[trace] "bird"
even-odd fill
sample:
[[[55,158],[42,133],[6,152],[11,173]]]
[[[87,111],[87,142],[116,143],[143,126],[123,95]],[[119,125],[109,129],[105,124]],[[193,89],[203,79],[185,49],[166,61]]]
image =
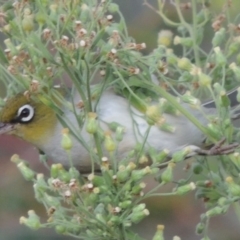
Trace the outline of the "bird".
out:
[[[5,104],[0,111],[0,134],[10,134],[18,137],[30,143],[36,147],[54,162],[59,163],[65,166],[70,166],[69,153],[70,151],[71,159],[71,164],[78,167],[83,172],[88,172],[92,165],[89,151],[95,147],[92,135],[86,129],[86,121],[80,126],[75,112],[64,106],[59,106],[62,111],[60,118],[56,112],[52,107],[35,97],[30,97],[21,92],[6,100]],[[145,141],[144,150],[145,154],[151,148],[160,153],[166,148],[170,155],[189,146],[194,154],[200,153],[206,139],[204,133],[197,128],[194,124],[183,115],[175,115],[167,113],[162,114],[164,121],[174,127],[174,132],[162,130],[155,124],[149,124],[146,118],[146,115],[130,104],[128,100],[115,92],[111,87],[103,91],[98,100],[92,100],[96,112],[98,128],[105,132],[110,133],[109,124],[116,123],[124,129],[122,140],[118,143],[117,150],[117,155],[118,159],[122,159],[135,147],[137,143]],[[182,106],[201,122],[202,125],[207,125],[209,121],[207,116],[216,114],[214,102],[210,101],[200,106],[200,111],[185,103],[181,103]],[[62,129],[66,127],[60,119],[65,119],[73,129],[72,134],[70,134],[72,145],[69,152],[65,150],[61,145],[62,137]],[[70,96],[74,104],[82,100],[77,93],[77,97]],[[232,99],[236,99],[236,91],[232,91],[229,95],[233,95]],[[76,114],[80,114],[83,110],[81,107]],[[239,144],[230,147],[230,152]],[[102,151],[104,156],[108,154],[107,151]],[[228,152],[229,148],[225,148],[223,152]],[[156,103],[151,103],[150,106],[156,106]]]

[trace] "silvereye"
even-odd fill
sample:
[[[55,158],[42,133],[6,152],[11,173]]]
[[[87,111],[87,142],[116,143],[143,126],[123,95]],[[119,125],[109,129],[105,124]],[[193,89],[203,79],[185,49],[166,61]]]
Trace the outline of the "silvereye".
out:
[[[198,152],[203,145],[205,138],[204,134],[191,122],[184,116],[180,114],[180,116],[164,113],[160,117],[157,112],[154,113],[155,108],[151,106],[149,115],[155,123],[151,123],[146,119],[146,115],[129,105],[129,101],[121,96],[117,95],[112,89],[105,91],[101,96],[99,101],[95,101],[98,127],[105,131],[109,131],[109,124],[115,122],[124,128],[124,132],[122,140],[118,144],[117,150],[118,158],[122,158],[139,143],[143,143],[145,135],[147,136],[144,149],[145,154],[149,150],[147,149],[152,148],[159,152],[166,148],[169,151],[170,155],[176,151],[180,150],[189,145],[194,153]],[[37,99],[27,97],[22,93],[20,93],[7,100],[0,114],[0,134],[5,133],[17,136],[29,142],[45,153],[49,158],[64,165],[69,165],[68,153],[62,148],[61,144],[62,136],[61,132],[63,128],[54,110]],[[75,130],[74,131],[75,136],[79,136],[86,144],[81,143],[73,136],[71,136],[72,142],[72,146],[70,152],[73,164],[83,171],[88,171],[91,167],[91,162],[89,152],[89,148],[95,148],[93,136],[86,131],[86,120],[82,127],[78,127],[78,122],[74,113],[68,109],[65,109],[63,116]],[[215,115],[216,109],[206,107],[212,107],[214,103],[209,103],[202,106],[200,111],[186,104],[182,105],[205,126],[208,122],[205,114]],[[174,128],[174,131],[167,131],[162,129],[158,123],[159,118]],[[105,150],[104,157],[108,154]],[[149,134],[147,133],[150,126]],[[114,142],[114,134],[112,138]],[[151,110],[153,111],[151,116]]]

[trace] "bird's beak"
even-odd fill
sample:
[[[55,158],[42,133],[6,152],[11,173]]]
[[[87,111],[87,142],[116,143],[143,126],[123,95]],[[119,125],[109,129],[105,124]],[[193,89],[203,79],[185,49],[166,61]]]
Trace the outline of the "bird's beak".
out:
[[[0,122],[0,134],[9,133],[12,131],[13,131],[14,127],[14,125],[9,123],[4,123]]]

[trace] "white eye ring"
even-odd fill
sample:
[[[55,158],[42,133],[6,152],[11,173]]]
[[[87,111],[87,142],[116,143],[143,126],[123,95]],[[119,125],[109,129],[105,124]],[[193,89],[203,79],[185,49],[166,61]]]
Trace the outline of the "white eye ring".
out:
[[[25,121],[25,123],[30,121],[30,119],[31,121],[34,115],[34,109],[31,105],[27,104],[25,105],[24,105],[18,109],[17,117],[19,120],[19,121],[24,123]]]

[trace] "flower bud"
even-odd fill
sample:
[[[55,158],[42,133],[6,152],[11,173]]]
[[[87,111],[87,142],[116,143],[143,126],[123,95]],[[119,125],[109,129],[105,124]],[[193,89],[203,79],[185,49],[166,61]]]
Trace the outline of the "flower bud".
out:
[[[122,187],[122,191],[125,192],[130,192],[130,191],[132,188],[131,182],[129,181],[125,182],[125,183]]]
[[[67,151],[71,150],[73,145],[72,142],[72,141],[69,135],[69,130],[66,128],[65,127],[62,131],[62,136],[61,145],[64,150]]]
[[[240,196],[240,186],[234,182],[233,178],[229,176],[229,177],[226,178],[226,182],[228,186],[228,192],[233,196]]]
[[[180,240],[182,239],[178,236],[174,236],[173,239],[174,240]]]
[[[140,180],[145,176],[151,173],[152,173],[152,172],[149,166],[148,166],[143,169],[133,170],[131,175],[131,179],[134,181],[138,181]]]
[[[189,71],[192,69],[192,65],[191,61],[187,58],[184,57],[184,58],[179,59],[177,63],[179,68],[182,70]]]
[[[108,124],[109,129],[115,132],[116,132],[117,128],[119,127],[123,127],[123,126],[116,122],[112,122]]]
[[[132,171],[136,168],[136,164],[133,162],[129,162],[126,168],[127,171]]]
[[[230,64],[229,67],[234,73],[238,81],[240,78],[240,69],[236,64],[235,62],[234,62]]]
[[[119,142],[121,142],[123,139],[124,132],[124,128],[120,126],[118,126],[116,130],[116,140]]]
[[[57,178],[59,175],[59,173],[63,168],[62,164],[58,163],[60,164],[53,164],[52,163],[50,172],[51,174],[52,179],[53,178]]]
[[[240,42],[238,41],[233,41],[235,42],[231,42],[228,48],[227,56],[230,56],[239,52],[240,46]]]
[[[95,134],[97,132],[98,126],[96,119],[97,115],[95,112],[89,112],[88,115],[86,126],[86,131],[90,134]]]
[[[10,161],[11,159],[11,162],[18,164],[18,163],[22,162],[22,159],[20,159],[19,155],[15,154],[11,157]]]
[[[208,128],[209,133],[210,131],[211,136],[215,137],[213,138],[219,139],[220,137],[220,133],[218,128],[216,124],[209,123],[207,126]]]
[[[166,159],[169,155],[170,152],[168,151],[170,150],[164,149],[155,157],[156,163],[162,163],[165,159],[166,161]]]
[[[220,102],[222,107],[229,107],[230,105],[230,100],[227,95],[225,90],[222,90],[220,93]]]
[[[182,94],[182,99],[181,97],[182,101],[183,101],[190,104],[194,106],[200,106],[200,101],[196,98],[191,95],[190,91],[187,91],[183,96]]]
[[[202,240],[212,240],[208,237],[206,236],[201,239]]]
[[[200,235],[201,234],[204,232],[205,228],[205,224],[201,222],[197,224],[196,229],[196,234]]]
[[[119,182],[124,182],[128,180],[130,175],[130,171],[127,171],[125,167],[126,166],[121,165],[120,164],[119,169],[116,175]]]
[[[73,178],[78,179],[80,175],[80,172],[74,167],[70,167],[69,172],[69,173],[72,179]]]
[[[206,217],[210,218],[211,217],[218,215],[219,215],[225,212],[223,208],[218,206],[215,207],[209,210],[205,213]]]
[[[146,208],[146,204],[145,203],[141,203],[139,204],[133,208],[133,212],[138,212],[144,210]]]
[[[228,203],[229,205],[228,200],[228,199],[224,197],[222,197],[218,199],[218,205],[221,207],[223,207],[227,205]]]
[[[56,225],[55,228],[56,233],[61,234],[67,233],[66,232],[66,226],[60,225]]]
[[[197,13],[196,18],[197,24],[199,24],[206,21],[206,19],[209,19],[210,14],[210,10],[206,7],[204,8],[203,8]]]
[[[176,65],[178,60],[178,57],[174,54],[172,53],[168,53],[168,59],[167,57],[168,63],[168,65]]]
[[[157,226],[157,230],[155,234],[156,235],[154,235],[152,240],[164,240],[163,232],[164,228],[164,225],[159,225]]]
[[[116,145],[109,132],[108,132],[104,134],[106,135],[105,136],[104,145],[105,147],[108,152],[112,152],[116,150]]]
[[[159,105],[161,109],[162,112],[171,114],[172,115],[179,116],[180,114],[179,110],[172,106],[166,99],[162,98],[160,98],[159,101]],[[180,99],[178,98],[175,99],[177,100],[175,101],[180,102]],[[186,73],[188,72],[184,72],[183,75]]]
[[[46,16],[42,11],[41,13],[40,11],[36,14],[35,19],[40,26],[43,26],[45,24],[46,20]]]
[[[172,125],[165,122],[161,123],[156,125],[161,129],[161,130],[166,132],[173,133],[176,131],[176,127],[172,126]]]
[[[34,28],[33,16],[29,15],[30,16],[25,16],[22,21],[22,29],[26,32],[31,32]]]
[[[165,183],[171,182],[173,179],[173,169],[175,166],[175,164],[171,162],[170,162],[165,170],[161,175],[161,180]]]
[[[146,115],[148,124],[153,125],[158,122],[160,121],[158,120],[160,120],[162,116],[161,117],[161,112],[159,106],[155,105],[151,105],[153,106],[148,106],[146,111]]]
[[[188,47],[192,47],[194,43],[193,44],[193,39],[190,37],[183,37],[175,36],[174,41],[173,39],[174,45],[178,45],[181,44],[183,46]]]
[[[112,215],[110,219],[107,223],[107,225],[111,226],[114,225],[116,225],[114,226],[122,224],[122,220],[119,216],[113,215],[113,217]]]
[[[190,191],[191,191],[195,190],[196,186],[195,183],[192,182],[186,185],[181,186],[179,187],[175,190],[176,194],[181,195],[182,195]]]
[[[137,211],[136,209],[134,212],[134,208],[132,214],[131,213],[130,218],[131,222],[136,223],[138,223],[139,222],[147,216],[149,215],[149,210],[145,208],[145,209]]]
[[[119,207],[123,209],[125,209],[131,206],[132,202],[131,200],[126,200],[124,201],[119,203]]]
[[[139,159],[138,162],[140,164],[147,164],[149,161],[148,157],[146,155],[142,155]]]
[[[158,45],[162,45],[168,47],[171,45],[172,41],[173,33],[171,31],[167,30],[161,30],[158,35]]]
[[[132,194],[136,195],[140,194],[142,190],[146,187],[146,184],[143,182],[137,185],[132,188]]]
[[[226,31],[226,29],[224,28],[222,28],[216,32],[215,33],[214,38],[213,36],[212,43],[213,47],[216,47],[221,45],[225,39]]]
[[[45,193],[49,186],[48,185],[44,178],[44,175],[42,174],[37,174],[37,178],[36,182],[33,186],[35,194],[35,198],[40,201],[43,199]]]
[[[178,162],[184,160],[189,153],[191,153],[191,151],[190,147],[185,147],[184,149],[176,152],[172,155],[172,159],[174,162]]]
[[[34,230],[36,230],[40,228],[41,226],[40,219],[33,210],[29,210],[28,213],[28,218],[22,216],[20,219],[20,224],[23,224]]]
[[[197,175],[198,174],[202,173],[203,169],[203,168],[202,164],[196,163],[195,162],[192,166],[193,173]]]
[[[21,162],[17,164],[17,166],[20,171],[25,179],[29,181],[29,180],[33,180],[35,176],[35,172],[27,166],[24,162]]]
[[[215,57],[217,65],[221,66],[226,64],[227,62],[226,58],[219,47],[215,47],[214,50],[215,53]]]
[[[209,76],[205,74],[201,73],[198,77],[200,86],[205,87],[210,87],[212,80],[213,79]]]

